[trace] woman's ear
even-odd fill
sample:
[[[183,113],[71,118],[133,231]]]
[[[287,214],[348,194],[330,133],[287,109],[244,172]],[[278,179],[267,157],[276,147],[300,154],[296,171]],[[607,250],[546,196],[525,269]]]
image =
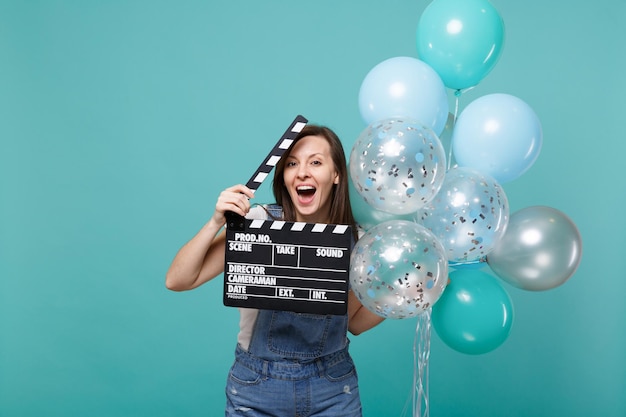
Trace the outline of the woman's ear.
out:
[[[333,183],[336,185],[339,184],[340,180],[339,172],[338,174],[336,171]]]

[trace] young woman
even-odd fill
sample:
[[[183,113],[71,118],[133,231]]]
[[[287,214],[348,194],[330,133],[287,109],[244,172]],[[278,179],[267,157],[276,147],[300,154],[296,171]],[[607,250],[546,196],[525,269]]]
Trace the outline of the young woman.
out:
[[[304,314],[282,311],[247,309],[240,309],[240,329],[235,355],[235,362],[230,371],[226,389],[226,416],[344,416],[348,417],[361,416],[361,407],[356,372],[348,351],[347,330],[356,336],[380,323],[383,319],[362,306],[354,294],[349,290],[348,311],[345,316]],[[254,197],[253,191],[242,185],[236,185],[225,190],[219,196],[212,217],[192,239],[182,247],[172,262],[166,277],[166,288],[177,291],[189,290],[200,286],[223,272],[225,253],[225,233],[220,231],[225,224],[225,212],[231,211],[250,218],[280,218],[284,220],[312,223],[347,224],[352,226],[356,237],[356,227],[351,211],[348,188],[348,177],[345,154],[340,140],[332,130],[324,126],[308,125],[299,134],[291,147],[283,156],[275,169],[273,190],[277,205],[251,207],[249,200]]]

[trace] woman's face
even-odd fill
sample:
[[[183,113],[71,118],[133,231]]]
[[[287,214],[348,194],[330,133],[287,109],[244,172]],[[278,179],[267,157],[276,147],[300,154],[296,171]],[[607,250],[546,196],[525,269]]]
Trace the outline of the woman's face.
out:
[[[323,136],[305,136],[295,143],[286,161],[283,176],[285,184],[296,211],[296,221],[311,223],[328,223],[333,186],[339,183],[339,176],[332,159],[330,145]]]

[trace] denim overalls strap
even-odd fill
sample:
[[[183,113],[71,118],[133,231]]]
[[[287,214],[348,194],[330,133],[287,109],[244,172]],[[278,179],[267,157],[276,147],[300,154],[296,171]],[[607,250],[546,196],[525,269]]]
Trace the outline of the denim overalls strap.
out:
[[[259,310],[248,351],[252,355],[267,360],[295,360],[307,362],[339,351],[347,347],[347,315],[320,315],[271,310]],[[268,205],[267,209],[276,220],[282,218],[282,209],[275,205]]]

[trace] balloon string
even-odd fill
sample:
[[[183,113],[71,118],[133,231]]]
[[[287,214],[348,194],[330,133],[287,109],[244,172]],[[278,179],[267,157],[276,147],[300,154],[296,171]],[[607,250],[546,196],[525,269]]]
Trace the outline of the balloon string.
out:
[[[413,417],[429,417],[428,385],[429,375],[428,364],[430,353],[431,319],[431,309],[429,308],[417,317],[417,324],[413,350],[414,362]]]
[[[456,90],[454,94],[455,98],[455,105],[452,123],[452,127],[451,130],[453,131],[456,124],[458,114],[459,104],[459,98],[461,95],[461,90]],[[449,150],[447,162],[447,170],[450,170],[451,166],[452,154],[452,141],[450,141],[450,145]]]
[[[449,261],[448,262],[448,266],[453,268],[457,267],[476,266],[487,262],[487,258],[488,257],[484,256],[480,258],[472,261],[463,262]]]

